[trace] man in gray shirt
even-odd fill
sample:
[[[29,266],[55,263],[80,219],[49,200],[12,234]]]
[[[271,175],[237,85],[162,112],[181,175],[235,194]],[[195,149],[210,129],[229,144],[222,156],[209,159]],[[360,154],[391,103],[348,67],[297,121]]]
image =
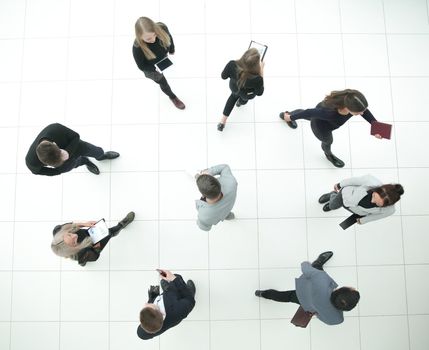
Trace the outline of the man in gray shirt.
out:
[[[235,218],[235,214],[231,211],[234,205],[236,199],[238,183],[232,174],[229,166],[225,164],[217,165],[205,170],[196,175],[196,181],[198,188],[202,195],[201,199],[196,201],[196,208],[198,212],[197,226],[204,231],[210,231],[211,227],[224,220],[231,220]],[[214,177],[218,175],[220,176],[218,178]]]
[[[301,264],[302,274],[299,278],[295,279],[296,290],[284,291],[278,291],[271,289],[262,291],[260,290],[255,291],[255,296],[282,302],[293,302],[301,305],[305,311],[315,314],[324,323],[330,325],[336,325],[344,322],[343,311],[350,311],[355,307],[360,298],[359,292],[353,288],[347,287],[338,288],[336,283],[322,268],[323,264],[331,258],[333,254],[332,252],[326,252],[319,255],[318,259],[311,264],[308,261]]]

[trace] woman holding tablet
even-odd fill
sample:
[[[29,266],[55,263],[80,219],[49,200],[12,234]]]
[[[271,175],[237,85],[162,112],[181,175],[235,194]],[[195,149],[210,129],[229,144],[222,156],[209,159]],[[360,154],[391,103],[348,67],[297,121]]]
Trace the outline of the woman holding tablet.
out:
[[[136,36],[133,47],[133,56],[138,67],[145,75],[148,78],[159,84],[161,89],[170,99],[178,109],[185,109],[185,105],[172,91],[166,79],[162,73],[156,70],[155,64],[166,58],[168,54],[174,54],[175,50],[173,39],[166,25],[160,22],[156,23],[147,17],[140,17],[135,24],[135,36]]]
[[[368,103],[364,95],[360,91],[349,89],[338,91],[333,91],[321,102],[315,108],[303,110],[301,109],[290,112],[281,112],[279,116],[284,121],[293,129],[297,128],[296,120],[301,119],[311,120],[311,127],[314,134],[321,142],[321,146],[327,159],[336,167],[344,167],[344,162],[333,154],[331,150],[331,146],[333,142],[333,137],[332,132],[340,127],[348,121],[352,116],[361,115],[364,119],[370,123],[376,122],[375,118],[367,108]],[[373,135],[379,139],[383,138],[378,134]]]
[[[222,118],[217,127],[218,131],[223,131],[227,120],[235,104],[238,107],[247,103],[248,100],[252,99],[256,96],[261,96],[264,91],[263,72],[264,66],[264,62],[261,62],[261,58],[258,50],[254,48],[249,48],[238,61],[231,60],[225,67],[221,75],[224,80],[230,78],[229,86],[231,91],[231,93],[225,105]]]
[[[135,212],[129,212],[125,218],[120,221],[117,225],[108,229],[108,235],[98,242],[94,243],[91,237],[88,229],[83,229],[86,227],[92,228],[96,223],[95,221],[91,221],[79,223],[68,223],[56,226],[53,231],[54,236],[51,245],[52,250],[56,255],[78,261],[79,265],[85,266],[88,261],[95,261],[99,258],[100,254],[111,238],[119,234],[119,232],[133,221],[135,217]]]

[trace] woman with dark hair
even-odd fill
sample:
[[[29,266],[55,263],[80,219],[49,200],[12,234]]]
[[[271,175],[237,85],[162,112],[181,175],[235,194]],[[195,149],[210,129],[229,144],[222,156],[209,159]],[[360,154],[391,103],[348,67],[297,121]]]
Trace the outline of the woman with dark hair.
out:
[[[133,55],[138,68],[145,74],[146,78],[150,79],[159,84],[161,89],[170,99],[178,109],[185,109],[185,105],[172,91],[164,75],[155,69],[155,64],[164,58],[169,54],[175,54],[175,48],[173,39],[166,25],[160,22],[156,23],[148,17],[140,17],[135,24],[135,39],[133,47]]]
[[[400,200],[401,196],[404,192],[403,187],[399,184],[382,184],[382,182],[371,175],[367,175],[359,177],[354,177],[343,180],[334,186],[334,191],[322,195],[319,199],[319,203],[324,205],[322,210],[326,212],[340,208],[342,206],[357,216],[357,223],[362,224],[381,219],[391,215],[395,212],[395,203]]]
[[[54,236],[51,245],[52,250],[56,255],[78,261],[79,265],[85,266],[88,261],[95,261],[99,258],[100,254],[111,238],[117,236],[119,232],[133,221],[135,217],[135,212],[129,212],[126,217],[119,222],[116,226],[109,228],[109,235],[104,238],[99,242],[94,245],[88,232],[88,228],[96,224],[96,222],[92,221],[77,223],[68,223],[56,226],[53,231]]]
[[[229,86],[231,91],[231,93],[225,105],[222,118],[217,127],[218,131],[223,131],[227,120],[235,104],[238,107],[247,103],[247,101],[263,94],[264,90],[263,76],[264,62],[261,62],[259,52],[254,48],[252,48],[247,50],[239,60],[231,60],[225,67],[221,75],[224,80],[230,78]]]
[[[364,119],[370,123],[377,121],[368,108],[368,103],[364,95],[360,91],[349,89],[339,91],[332,91],[330,95],[326,96],[324,100],[317,105],[316,108],[303,110],[299,109],[292,112],[281,112],[279,116],[284,121],[293,129],[297,128],[296,120],[301,119],[311,120],[311,127],[314,134],[321,142],[321,146],[327,159],[336,167],[344,167],[344,162],[333,154],[331,150],[331,146],[333,142],[333,138],[332,131],[337,129],[347,122],[352,116],[361,115]],[[380,135],[376,133],[375,137],[381,139]]]

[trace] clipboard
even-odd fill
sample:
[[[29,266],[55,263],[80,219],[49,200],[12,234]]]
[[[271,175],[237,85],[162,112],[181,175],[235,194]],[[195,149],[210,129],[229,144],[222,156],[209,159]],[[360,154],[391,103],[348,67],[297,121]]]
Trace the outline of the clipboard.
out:
[[[305,311],[300,305],[295,314],[291,320],[291,323],[298,327],[305,328],[306,328],[310,321],[313,315],[312,313],[308,312]]]
[[[160,73],[172,65],[173,65],[173,62],[167,57],[166,57],[155,63],[155,67],[158,72]]]
[[[251,41],[248,49],[253,48],[257,49],[260,55],[261,59],[262,62],[263,60],[265,55],[268,48],[268,46],[257,42],[252,40]]]
[[[376,121],[371,123],[371,135],[374,135],[378,134],[383,138],[387,139],[391,139],[391,135],[392,125],[387,123],[384,123]]]
[[[109,235],[109,228],[108,228],[104,218],[100,219],[95,225],[87,229],[87,231],[94,245]]]

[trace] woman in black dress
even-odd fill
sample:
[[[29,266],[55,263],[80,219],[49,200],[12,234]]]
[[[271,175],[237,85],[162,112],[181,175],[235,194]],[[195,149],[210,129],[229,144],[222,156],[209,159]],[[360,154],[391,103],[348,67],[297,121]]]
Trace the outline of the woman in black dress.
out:
[[[279,117],[287,123],[291,128],[296,129],[297,125],[296,120],[301,119],[311,120],[311,127],[314,134],[321,142],[321,146],[327,159],[335,166],[340,168],[345,166],[344,162],[333,154],[331,150],[331,146],[333,142],[333,138],[332,131],[340,127],[348,121],[352,116],[360,115],[371,124],[377,120],[368,109],[368,103],[364,95],[360,91],[349,89],[338,91],[332,91],[330,95],[326,96],[324,100],[317,105],[316,108],[303,110],[299,109],[292,112],[281,112]],[[376,133],[375,137],[381,139],[380,135]]]
[[[223,131],[227,120],[235,104],[238,107],[247,103],[247,101],[263,94],[264,90],[263,76],[264,62],[261,62],[259,52],[254,48],[252,48],[247,50],[239,60],[232,60],[227,63],[220,77],[225,80],[230,78],[229,86],[231,91],[231,94],[226,103],[223,113],[223,117],[217,127],[218,131]]]
[[[175,54],[175,48],[173,39],[166,25],[160,22],[156,23],[147,17],[140,17],[135,24],[135,34],[136,36],[133,47],[133,56],[138,67],[145,75],[148,78],[159,84],[161,89],[170,99],[178,109],[185,109],[185,105],[172,91],[164,75],[156,70],[155,64],[164,58],[169,54]]]

